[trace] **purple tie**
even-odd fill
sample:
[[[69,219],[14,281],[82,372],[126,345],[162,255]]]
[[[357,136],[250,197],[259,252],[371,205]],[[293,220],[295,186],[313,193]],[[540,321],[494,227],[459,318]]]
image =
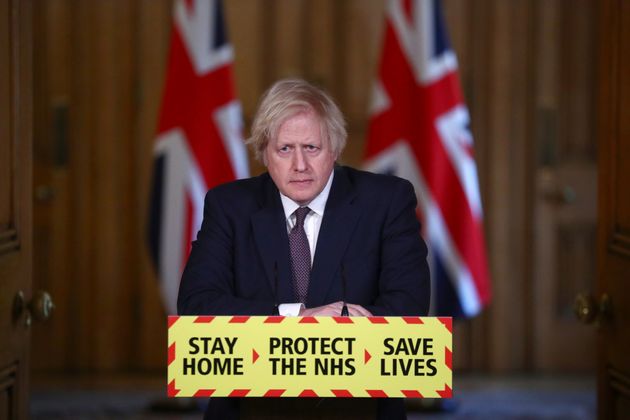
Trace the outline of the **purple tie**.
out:
[[[296,297],[300,303],[305,303],[308,289],[311,267],[311,259],[309,243],[304,228],[304,221],[307,215],[311,210],[307,207],[300,207],[294,213],[296,216],[296,223],[289,235],[289,240],[294,287]]]

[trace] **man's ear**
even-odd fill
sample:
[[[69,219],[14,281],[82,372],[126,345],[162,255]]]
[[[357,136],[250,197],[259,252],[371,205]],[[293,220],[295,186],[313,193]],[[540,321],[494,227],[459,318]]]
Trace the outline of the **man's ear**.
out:
[[[261,156],[261,161],[265,168],[266,167],[267,169],[268,165],[268,161],[266,153],[266,149],[264,150],[263,150],[260,156]]]
[[[263,149],[259,155],[260,159],[259,160],[266,168],[267,166],[268,161],[267,158],[266,153],[266,149]]]

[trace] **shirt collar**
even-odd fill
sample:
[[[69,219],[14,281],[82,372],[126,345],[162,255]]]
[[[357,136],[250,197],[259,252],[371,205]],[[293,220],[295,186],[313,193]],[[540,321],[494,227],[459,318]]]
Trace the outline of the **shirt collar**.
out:
[[[323,216],[326,204],[330,191],[334,174],[334,170],[332,170],[328,180],[324,188],[307,206],[314,212],[321,216]],[[291,215],[301,206],[288,197],[281,193],[280,196],[286,219],[290,219]]]

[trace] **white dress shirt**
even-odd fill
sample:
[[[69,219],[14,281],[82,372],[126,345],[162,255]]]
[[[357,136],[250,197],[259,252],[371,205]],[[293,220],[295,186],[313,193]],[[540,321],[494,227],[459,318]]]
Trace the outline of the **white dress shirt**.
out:
[[[304,222],[304,228],[309,244],[311,259],[311,267],[313,263],[316,250],[316,246],[326,204],[330,191],[334,174],[333,170],[324,188],[311,202],[306,205],[311,209],[307,215]],[[296,217],[294,213],[301,206],[288,197],[280,193],[280,196],[284,211],[286,220],[287,232],[290,232],[296,223]],[[278,306],[279,314],[285,316],[297,316],[304,304],[298,303],[283,303]]]

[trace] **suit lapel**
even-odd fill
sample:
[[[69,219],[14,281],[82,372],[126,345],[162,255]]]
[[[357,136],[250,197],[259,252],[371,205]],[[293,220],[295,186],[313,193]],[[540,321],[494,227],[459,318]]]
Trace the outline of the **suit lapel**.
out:
[[[289,257],[288,239],[284,214],[278,191],[269,177],[267,177],[260,202],[261,209],[252,215],[251,221],[256,245],[262,261],[271,290],[276,294],[277,303],[294,302],[295,298],[292,287]]]
[[[323,305],[336,274],[343,256],[360,215],[360,211],[353,205],[356,195],[352,185],[345,171],[341,168],[336,168],[329,197],[327,201],[318,239],[313,267],[311,274],[307,299],[307,307],[315,307]]]

